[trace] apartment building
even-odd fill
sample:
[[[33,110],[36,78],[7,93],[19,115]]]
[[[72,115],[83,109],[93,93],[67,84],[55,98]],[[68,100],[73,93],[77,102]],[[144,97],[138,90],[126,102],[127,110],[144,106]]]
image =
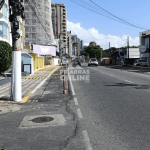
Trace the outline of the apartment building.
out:
[[[31,44],[46,45],[54,45],[56,44],[54,39],[52,23],[51,18],[51,0],[33,0],[31,1],[25,0],[25,17],[26,15],[25,24],[25,44],[26,46],[30,46]]]
[[[67,13],[65,7],[65,5],[63,4],[51,4],[52,10],[52,17],[53,31],[55,39],[59,39],[59,48],[60,56],[63,56],[64,54],[68,54],[67,43],[67,22],[66,24]]]
[[[148,30],[146,31],[140,32],[139,35],[140,46],[145,46],[145,50],[143,51],[142,49],[141,54],[141,58],[145,59],[147,62],[148,66],[150,66],[150,30]]]
[[[89,43],[89,46],[96,46],[97,45],[96,42],[92,41]]]
[[[72,55],[72,44],[73,42],[71,38],[71,31],[67,31],[67,47],[69,54],[70,58]]]
[[[12,44],[11,32],[10,34],[11,31],[11,26],[9,22],[9,18],[8,20],[9,16],[9,9],[8,0],[5,0],[5,2],[2,9],[0,11],[0,40],[8,42],[11,46]],[[1,0],[0,1],[1,3]]]
[[[83,51],[84,49],[84,44],[83,40],[80,40],[80,51]]]

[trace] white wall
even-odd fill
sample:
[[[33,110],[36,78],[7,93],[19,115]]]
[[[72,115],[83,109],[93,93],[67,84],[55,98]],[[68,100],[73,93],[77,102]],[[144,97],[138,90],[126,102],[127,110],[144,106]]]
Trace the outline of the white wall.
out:
[[[129,48],[129,58],[140,58],[140,53],[139,48]],[[127,56],[128,56],[128,55],[127,54]]]
[[[53,58],[53,62],[54,66],[55,66],[59,65],[59,60],[61,59],[57,58]]]

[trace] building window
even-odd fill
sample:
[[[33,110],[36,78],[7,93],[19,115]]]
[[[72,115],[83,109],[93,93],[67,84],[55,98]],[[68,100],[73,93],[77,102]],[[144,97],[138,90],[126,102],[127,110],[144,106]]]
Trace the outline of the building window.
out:
[[[7,19],[7,6],[8,5],[4,4],[3,9],[3,17],[6,21]]]
[[[0,36],[3,37],[3,32],[2,28],[3,28],[2,24],[0,24]]]
[[[4,39],[8,39],[8,25],[6,23],[0,22],[0,36],[4,38]]]
[[[25,38],[28,38],[28,34],[25,34]]]
[[[7,31],[7,26],[3,25],[3,32],[4,30],[3,34],[4,32],[3,37],[6,39],[8,39],[7,34],[8,36]]]

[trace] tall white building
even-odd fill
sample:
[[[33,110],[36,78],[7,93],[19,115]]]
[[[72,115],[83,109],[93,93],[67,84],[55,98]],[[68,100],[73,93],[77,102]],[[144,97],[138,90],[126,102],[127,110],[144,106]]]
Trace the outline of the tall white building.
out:
[[[11,33],[11,27],[9,21],[9,9],[8,0],[5,0],[5,4],[4,4],[2,9],[0,11],[0,40],[8,42],[11,46],[12,44],[12,39],[10,31]],[[1,3],[1,0],[0,1]]]
[[[54,38],[52,25],[51,16],[51,0],[33,0],[31,1],[25,0],[25,17],[26,15],[25,24],[25,45],[35,44],[44,45],[56,45]]]
[[[60,56],[64,56],[62,55],[68,54],[67,43],[67,25],[66,21],[67,19],[67,12],[64,4],[51,4],[52,10],[52,18],[53,30],[55,38],[55,39],[59,39],[59,50]]]

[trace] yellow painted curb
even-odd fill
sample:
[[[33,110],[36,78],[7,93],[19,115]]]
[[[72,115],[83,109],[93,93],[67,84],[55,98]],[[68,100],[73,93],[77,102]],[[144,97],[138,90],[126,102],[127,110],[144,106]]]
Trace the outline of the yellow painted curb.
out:
[[[30,93],[19,103],[24,103],[28,101],[29,97],[33,94],[31,93]],[[57,67],[57,68],[53,70],[50,74],[52,75],[54,72],[60,68],[60,66]]]
[[[54,72],[58,70],[58,69],[62,67],[60,66],[59,66],[50,73],[51,75],[55,73]]]
[[[26,100],[28,100],[32,93],[29,93],[31,94],[27,94],[29,95],[25,97],[20,103],[24,103],[28,101]]]
[[[43,69],[48,69],[52,67],[54,67],[54,65],[50,65],[50,66],[37,69],[34,71],[35,73]]]

